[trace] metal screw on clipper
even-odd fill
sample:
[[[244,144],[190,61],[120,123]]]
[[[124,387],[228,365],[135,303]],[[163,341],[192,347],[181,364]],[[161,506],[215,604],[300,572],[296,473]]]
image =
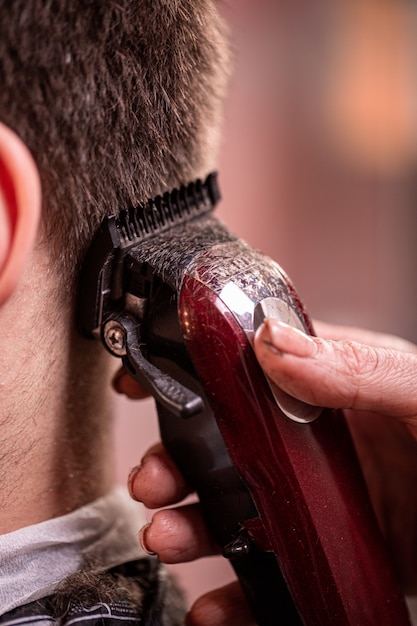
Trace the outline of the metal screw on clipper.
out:
[[[112,353],[118,356],[122,356],[126,354],[126,335],[125,330],[122,325],[118,321],[111,320],[107,322],[104,328],[104,339],[107,346]]]

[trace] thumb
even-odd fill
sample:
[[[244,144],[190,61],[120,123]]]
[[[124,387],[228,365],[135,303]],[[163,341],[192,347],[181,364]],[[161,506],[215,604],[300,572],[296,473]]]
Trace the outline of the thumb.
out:
[[[399,417],[406,420],[417,416],[417,355],[411,353],[367,345],[349,340],[326,340],[316,337],[311,337],[296,329],[276,320],[267,319],[256,333],[254,347],[259,362],[265,372],[278,386],[291,395],[310,404],[332,408],[364,410]]]

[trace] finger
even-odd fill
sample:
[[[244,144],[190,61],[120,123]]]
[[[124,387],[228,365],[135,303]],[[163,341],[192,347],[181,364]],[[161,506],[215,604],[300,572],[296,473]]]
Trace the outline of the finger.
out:
[[[154,515],[151,523],[145,526],[141,531],[140,536],[141,544],[146,551],[157,555],[162,562],[171,564],[191,561],[202,557],[220,553],[217,545],[211,538],[208,532],[198,504],[194,504],[185,506],[157,511]]]
[[[369,346],[385,348],[412,353],[417,353],[417,346],[411,342],[391,334],[381,333],[354,327],[330,324],[320,321],[314,320],[314,328],[317,335],[326,339],[339,339],[359,342]]]
[[[116,373],[113,379],[112,384],[114,390],[118,393],[126,396],[131,399],[143,399],[149,396],[149,393],[134,379],[128,374],[124,368],[120,368]]]
[[[201,597],[195,602],[187,616],[186,622],[187,626],[230,626],[256,626],[255,622],[239,584],[240,583],[234,582],[222,588],[214,590]]]
[[[131,470],[128,481],[128,488],[132,498],[141,502],[148,508],[153,509],[171,505],[185,498],[192,491],[186,482],[182,475],[162,444],[156,444],[145,454],[140,465]]]
[[[266,320],[255,335],[255,349],[257,357],[266,374],[280,387],[290,394],[310,404],[338,408],[348,408],[378,412],[414,421],[417,414],[417,355],[383,348],[377,348],[350,341],[331,341],[309,336],[281,322],[274,320]]]

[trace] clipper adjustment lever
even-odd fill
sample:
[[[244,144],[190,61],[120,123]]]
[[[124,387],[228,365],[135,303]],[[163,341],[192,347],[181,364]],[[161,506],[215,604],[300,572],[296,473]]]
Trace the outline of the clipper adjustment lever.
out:
[[[103,330],[103,339],[106,346],[113,355],[121,357],[124,366],[131,376],[138,382],[159,402],[178,417],[188,418],[202,411],[204,407],[202,398],[151,363],[144,355],[142,351],[137,320],[134,320],[128,316],[118,316],[117,318],[107,321]]]

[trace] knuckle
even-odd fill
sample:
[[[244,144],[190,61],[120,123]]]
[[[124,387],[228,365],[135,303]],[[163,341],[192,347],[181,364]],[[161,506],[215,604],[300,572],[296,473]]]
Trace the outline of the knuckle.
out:
[[[345,392],[348,400],[346,408],[355,408],[360,402],[362,398],[364,390],[370,385],[374,386],[380,384],[382,388],[381,371],[381,358],[380,351],[370,346],[366,346],[353,341],[345,341],[341,350],[341,362],[345,385]]]
[[[344,347],[341,351],[341,369],[344,377],[346,395],[349,400],[349,404],[346,408],[356,409],[359,405],[370,410],[380,410],[389,397],[398,397],[399,390],[412,392],[416,385],[417,359],[413,356],[404,354],[392,349],[378,348],[357,343],[352,341],[344,342]]]

